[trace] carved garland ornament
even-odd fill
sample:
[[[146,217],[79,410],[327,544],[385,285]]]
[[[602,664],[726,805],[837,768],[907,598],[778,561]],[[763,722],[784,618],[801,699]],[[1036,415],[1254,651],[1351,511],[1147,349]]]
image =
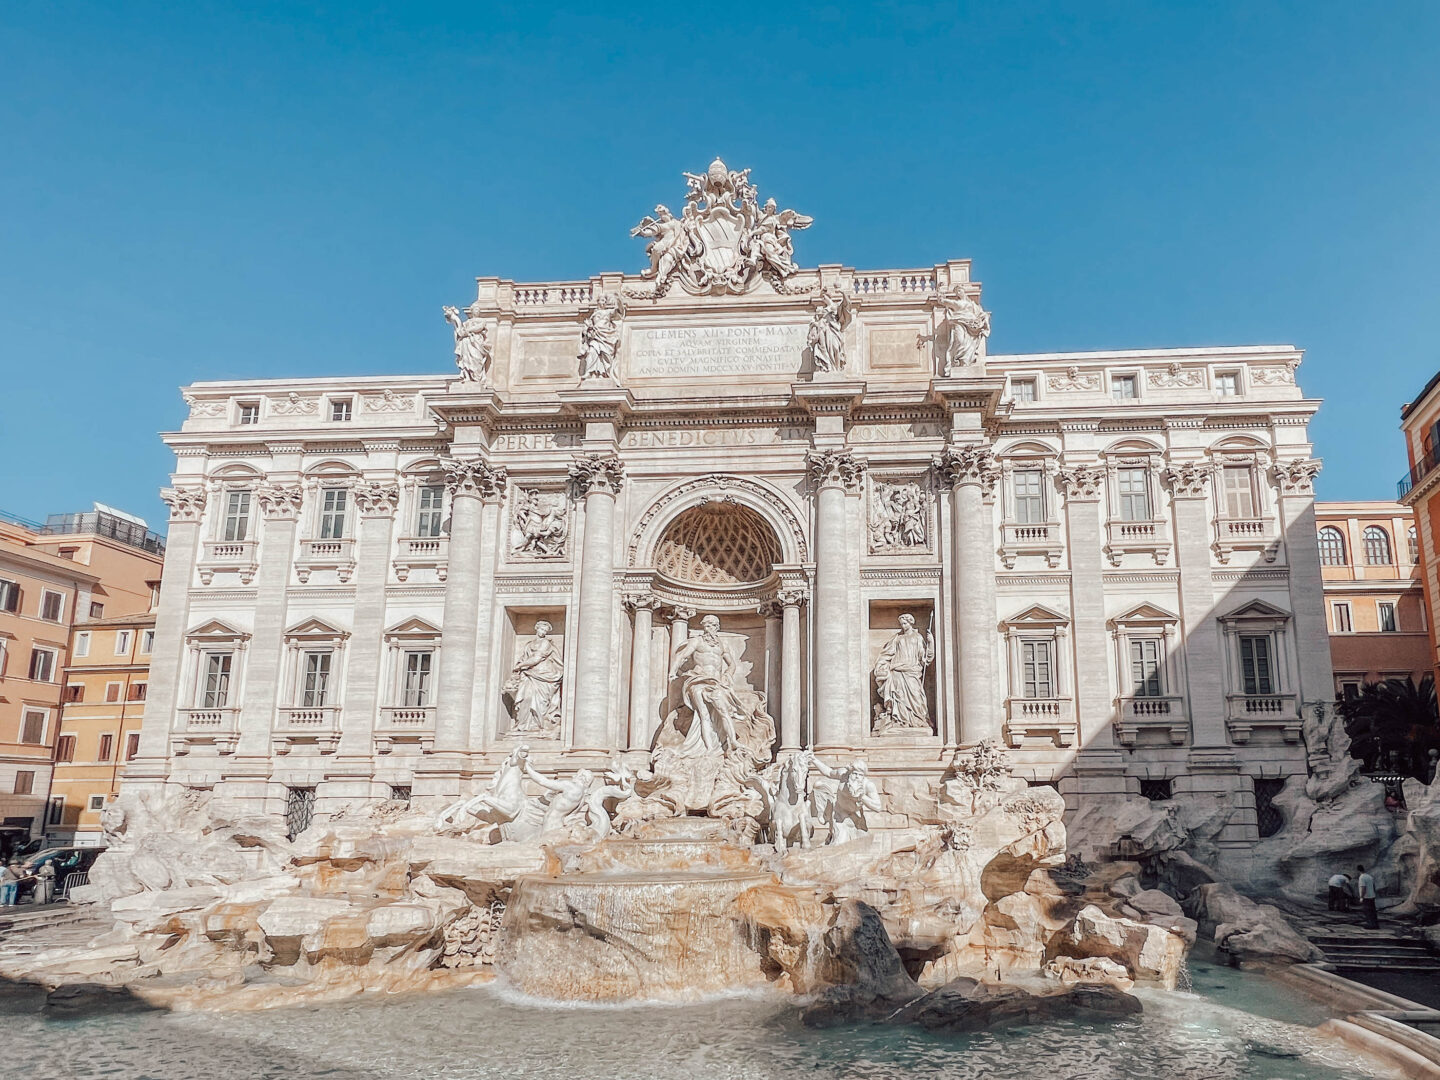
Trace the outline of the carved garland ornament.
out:
[[[718,489],[722,491],[733,490],[745,493],[764,504],[781,516],[798,549],[800,562],[809,562],[808,548],[798,518],[789,505],[764,486],[749,479],[723,475],[710,475],[692,480],[678,486],[652,504],[642,516],[633,534],[628,548],[627,561],[630,566],[637,565],[640,544],[654,519],[677,500],[692,496],[697,492]]]
[[[174,487],[161,489],[160,496],[169,507],[171,520],[179,522],[198,521],[203,511],[207,497],[205,489],[200,487]]]
[[[932,459],[932,465],[941,483],[950,488],[967,485],[979,485],[986,496],[993,492],[1000,471],[992,451],[989,446],[963,446],[959,447],[947,447],[940,456]]]
[[[466,496],[489,500],[503,497],[507,474],[505,468],[495,467],[480,459],[445,459],[440,463],[445,475],[446,487],[452,497]]]
[[[852,493],[859,492],[867,467],[864,461],[855,457],[850,450],[833,450],[829,451],[812,451],[807,454],[807,463],[810,479],[818,486],[840,485]]]
[[[1323,466],[1320,459],[1295,459],[1290,461],[1278,463],[1274,466],[1272,471],[1281,495],[1304,495],[1313,494],[1313,482]]]

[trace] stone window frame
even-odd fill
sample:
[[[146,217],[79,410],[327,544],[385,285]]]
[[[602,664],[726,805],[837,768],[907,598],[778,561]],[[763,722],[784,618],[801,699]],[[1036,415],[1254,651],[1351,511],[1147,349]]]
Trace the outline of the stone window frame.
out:
[[[346,670],[346,646],[351,633],[316,617],[310,617],[286,630],[283,637],[284,663],[282,674],[281,701],[285,702],[287,708],[322,708],[339,710],[343,702]],[[305,656],[312,653],[330,653],[331,662],[326,682],[325,700],[319,704],[303,705]]]
[[[1208,457],[1212,471],[1211,494],[1212,548],[1219,562],[1228,563],[1231,553],[1237,550],[1260,550],[1266,562],[1274,562],[1279,551],[1278,498],[1269,471],[1275,460],[1271,449],[1246,435],[1224,440],[1208,450]],[[1238,467],[1249,469],[1254,513],[1252,517],[1231,517],[1226,512],[1224,484],[1225,469]]]
[[[385,662],[381,700],[386,708],[432,708],[436,705],[441,650],[443,646],[441,628],[418,616],[405,619],[384,632]],[[422,706],[407,705],[403,700],[406,653],[421,651],[431,652],[432,658],[430,699]]]
[[[1107,393],[1111,400],[1118,402],[1142,400],[1144,396],[1143,391],[1144,382],[1143,373],[1139,368],[1107,369]],[[1116,397],[1117,381],[1129,378],[1134,392],[1129,397]]]
[[[242,690],[246,655],[251,635],[219,620],[213,619],[185,633],[187,693],[180,699],[190,703],[182,707],[188,710],[207,709],[237,709]],[[208,655],[212,654],[228,654],[232,657],[225,703],[221,705],[207,706],[202,699],[205,693],[204,681]]]
[[[1043,392],[1042,385],[1044,381],[1039,372],[1013,373],[1007,377],[1006,397],[1011,401],[1020,404],[1040,404],[1043,400]],[[1033,395],[1030,399],[1022,401],[1015,393],[1015,383],[1029,383],[1033,391]]]
[[[321,541],[320,530],[325,490],[342,489],[347,491],[344,528],[343,536],[323,539],[328,540],[354,541],[357,531],[358,512],[354,497],[354,489],[362,480],[362,473],[353,465],[345,461],[327,460],[305,470],[302,482],[304,501],[301,536],[307,541]]]
[[[1149,553],[1157,566],[1167,565],[1172,547],[1169,507],[1161,480],[1166,467],[1166,450],[1149,440],[1131,438],[1115,443],[1101,451],[1101,465],[1105,475],[1106,553],[1112,565],[1121,566],[1121,556],[1127,553]],[[1150,516],[1144,520],[1121,518],[1118,475],[1121,469],[1145,469]]]
[[[241,585],[250,585],[258,568],[258,560],[261,514],[254,492],[264,483],[264,474],[249,465],[234,463],[218,470],[206,477],[205,486],[207,497],[203,513],[201,553],[196,565],[202,586],[210,584],[216,572],[223,569],[238,572]],[[249,493],[244,539],[233,540],[226,537],[226,524],[231,496],[240,493]]]
[[[1382,525],[1372,522],[1362,529],[1362,550],[1365,566],[1388,566],[1395,565],[1395,546],[1389,530]]]
[[[1317,530],[1317,544],[1319,549],[1321,566],[1348,566],[1348,543],[1343,529],[1333,524],[1326,523]],[[1336,541],[1338,541],[1338,559],[1332,557],[1336,552]]]
[[[1378,633],[1397,633],[1401,632],[1398,603],[1394,600],[1382,600],[1378,599],[1375,601],[1377,618],[1376,625]],[[1390,627],[1386,627],[1384,613],[1386,607],[1390,608]]]
[[[1007,660],[1006,700],[1019,700],[1023,698],[1022,672],[1022,644],[1028,641],[1048,641],[1051,645],[1054,691],[1050,698],[1024,700],[1066,700],[1074,697],[1073,679],[1065,661],[1070,633],[1071,618],[1041,604],[1033,604],[1000,622]]]
[[[397,531],[400,537],[407,539],[435,539],[448,537],[450,533],[450,520],[453,509],[452,501],[445,490],[446,482],[444,469],[438,458],[429,457],[412,462],[404,467],[399,474],[400,503],[398,513],[401,526]],[[418,530],[420,489],[426,487],[440,487],[442,491],[442,513],[441,530],[438,537],[421,537]]]
[[[1212,373],[1212,387],[1217,398],[1226,399],[1243,397],[1246,393],[1245,370],[1243,366],[1240,367],[1226,367],[1214,369]],[[1226,376],[1235,378],[1235,389],[1233,394],[1222,393],[1220,380]]]
[[[1178,649],[1180,617],[1152,603],[1146,602],[1133,606],[1108,620],[1115,666],[1117,698],[1122,699],[1138,696],[1130,683],[1130,644],[1132,640],[1161,639],[1160,673],[1160,694],[1151,696],[1175,698],[1185,696],[1180,692],[1185,685],[1182,650]]]
[[[1055,447],[1032,441],[1023,441],[1006,447],[995,456],[1000,471],[999,496],[1000,505],[999,518],[1001,535],[1000,556],[1005,569],[1013,569],[1019,554],[1042,554],[1050,568],[1058,567],[1063,557],[1064,547],[1061,511],[1063,500],[1056,481],[1060,468],[1060,451]],[[1014,493],[1014,473],[1037,468],[1041,473],[1041,492],[1043,503],[1043,522],[1020,523],[1016,517],[1016,497]],[[1038,531],[1044,535],[1034,536],[1020,530]]]
[[[1294,653],[1293,614],[1257,598],[1216,617],[1222,635],[1225,663],[1225,688],[1227,696],[1245,696],[1239,639],[1243,636],[1262,636],[1269,639],[1273,681],[1274,685],[1271,693],[1254,695],[1264,697],[1294,696],[1298,675],[1298,658]]]

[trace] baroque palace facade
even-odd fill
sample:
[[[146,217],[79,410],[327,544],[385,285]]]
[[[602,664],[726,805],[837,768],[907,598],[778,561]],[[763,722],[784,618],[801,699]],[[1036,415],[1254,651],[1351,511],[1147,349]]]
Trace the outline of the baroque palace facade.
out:
[[[190,416],[166,441],[177,455],[167,556],[140,751],[126,771],[131,787],[207,786],[260,812],[326,813],[362,799],[451,799],[474,788],[521,742],[544,770],[603,769],[619,755],[643,771],[650,749],[712,739],[774,755],[809,747],[830,761],[863,757],[882,793],[939,776],[956,748],[992,738],[1009,747],[1019,775],[1058,786],[1069,800],[1139,794],[1232,808],[1219,843],[1240,850],[1257,837],[1257,809],[1286,777],[1305,773],[1304,718],[1334,699],[1311,483],[1318,469],[1306,431],[1316,406],[1295,384],[1301,354],[1289,346],[995,355],[969,261],[882,272],[794,264],[792,238],[810,219],[760,200],[747,175],[717,162],[690,182],[681,216],[659,207],[634,230],[651,240],[649,271],[535,285],[481,277],[473,306],[444,311],[455,332],[457,375],[198,383],[185,390]]]

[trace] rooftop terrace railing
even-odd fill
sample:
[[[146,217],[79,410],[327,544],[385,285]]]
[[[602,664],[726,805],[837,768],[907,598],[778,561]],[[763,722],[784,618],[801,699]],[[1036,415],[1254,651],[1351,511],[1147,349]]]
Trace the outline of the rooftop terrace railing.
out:
[[[165,538],[139,524],[114,515],[98,511],[85,513],[49,515],[45,524],[35,530],[43,535],[84,534],[105,537],[138,549],[160,555],[165,553]]]

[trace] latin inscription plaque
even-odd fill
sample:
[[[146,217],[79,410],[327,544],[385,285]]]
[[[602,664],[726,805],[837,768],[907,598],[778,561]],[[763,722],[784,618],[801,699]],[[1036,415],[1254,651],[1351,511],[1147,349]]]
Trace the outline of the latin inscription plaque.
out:
[[[631,377],[691,377],[796,374],[800,368],[807,327],[801,324],[705,327],[632,327],[629,332],[628,366]]]

